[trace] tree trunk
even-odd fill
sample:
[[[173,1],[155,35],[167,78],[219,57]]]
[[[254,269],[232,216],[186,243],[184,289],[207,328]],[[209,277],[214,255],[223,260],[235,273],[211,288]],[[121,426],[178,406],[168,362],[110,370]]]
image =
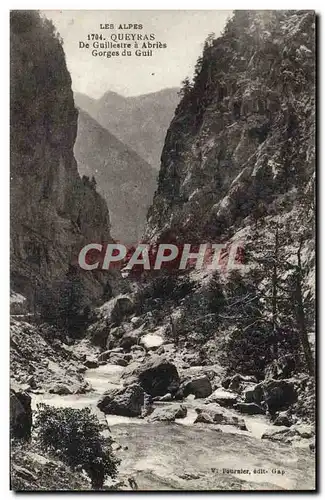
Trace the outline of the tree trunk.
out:
[[[304,352],[305,359],[308,371],[310,375],[314,375],[314,361],[308,337],[305,320],[305,314],[303,302],[302,291],[302,281],[301,277],[302,273],[301,262],[301,249],[302,243],[301,243],[297,253],[298,261],[295,283],[294,295],[295,309],[296,321],[299,334],[300,341]]]
[[[277,318],[278,310],[277,297],[278,275],[278,264],[279,242],[278,227],[276,227],[274,247],[274,259],[272,273],[272,335],[273,357],[277,358],[278,353],[277,338]]]

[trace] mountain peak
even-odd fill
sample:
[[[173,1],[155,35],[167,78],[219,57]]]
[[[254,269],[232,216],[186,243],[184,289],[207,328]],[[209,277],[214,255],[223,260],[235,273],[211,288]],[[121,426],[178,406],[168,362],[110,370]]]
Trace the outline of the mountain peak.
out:
[[[110,132],[149,163],[152,167],[158,170],[160,165],[160,158],[167,130],[172,119],[180,98],[179,97],[177,88],[166,88],[153,93],[136,96],[124,97],[113,91],[108,91],[98,100],[91,99],[81,94],[75,93],[75,102],[80,108],[84,110],[102,126]]]

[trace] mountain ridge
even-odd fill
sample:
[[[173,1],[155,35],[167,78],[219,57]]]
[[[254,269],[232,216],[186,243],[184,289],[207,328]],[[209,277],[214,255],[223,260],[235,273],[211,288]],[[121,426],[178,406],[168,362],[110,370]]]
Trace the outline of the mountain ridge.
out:
[[[78,132],[74,148],[79,174],[95,178],[98,190],[105,199],[110,213],[111,225],[111,231],[114,238],[124,243],[136,243],[141,237],[145,223],[147,210],[152,200],[156,184],[156,171],[134,151],[127,146],[110,132],[104,128],[85,111],[79,109],[78,124]]]
[[[108,130],[120,140],[136,152],[157,170],[159,169],[161,153],[166,132],[172,118],[177,105],[179,101],[178,89],[173,87],[154,92],[153,93],[125,97],[113,91],[107,91],[98,99],[93,99],[84,94],[76,93],[74,95],[76,105],[83,109],[89,114],[102,126]]]

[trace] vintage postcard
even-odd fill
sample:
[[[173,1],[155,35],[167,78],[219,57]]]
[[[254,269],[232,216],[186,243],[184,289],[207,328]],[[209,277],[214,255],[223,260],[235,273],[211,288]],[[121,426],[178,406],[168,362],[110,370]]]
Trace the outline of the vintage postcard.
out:
[[[316,489],[316,381],[315,284],[315,47],[316,15],[310,10],[152,10],[78,10],[10,11],[10,229],[11,241],[10,400],[11,490],[18,491],[254,491],[312,491]]]

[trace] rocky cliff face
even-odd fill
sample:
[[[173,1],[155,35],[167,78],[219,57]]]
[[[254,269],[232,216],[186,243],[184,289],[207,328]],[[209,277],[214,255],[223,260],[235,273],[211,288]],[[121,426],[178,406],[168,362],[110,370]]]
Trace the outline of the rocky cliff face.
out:
[[[78,119],[78,132],[74,150],[78,165],[79,173],[95,179],[98,191],[105,199],[109,210],[111,222],[111,233],[114,238],[124,243],[135,243],[140,240],[143,233],[147,212],[152,201],[156,183],[157,172],[134,151],[121,142],[112,134],[100,125],[87,113],[80,109]]]
[[[67,69],[62,45],[49,21],[41,19],[37,12],[17,11],[11,13],[11,230],[11,266],[12,288],[24,295],[33,303],[37,294],[42,295],[42,290],[56,283],[70,280],[74,270],[79,275],[77,264],[78,252],[83,245],[90,242],[111,242],[109,216],[105,202],[88,182],[79,177],[73,151],[77,130],[77,111],[74,105],[70,75]],[[79,276],[85,302],[90,302],[102,298],[104,289],[111,294],[112,288],[107,282],[107,276],[86,272]]]
[[[181,238],[205,241],[232,236],[239,230],[248,226],[254,218],[273,216],[295,211],[294,218],[300,223],[300,212],[307,213],[302,201],[313,193],[314,156],[315,149],[314,136],[315,16],[311,11],[251,12],[237,11],[219,39],[207,39],[202,57],[198,62],[193,83],[187,82],[182,90],[183,96],[167,134],[162,156],[158,189],[148,216],[147,235],[149,239],[159,239],[171,229]]]
[[[153,204],[149,211],[146,235],[147,241],[181,243],[242,243],[242,271],[220,272],[201,270],[188,276],[197,283],[197,288],[185,298],[188,304],[181,320],[182,325],[189,323],[182,334],[195,345],[202,343],[207,352],[211,350],[229,371],[239,370],[262,377],[269,371],[274,377],[281,369],[275,365],[291,356],[296,370],[313,373],[315,272],[314,201],[315,137],[315,14],[310,11],[238,11],[228,23],[221,37],[215,40],[211,36],[206,41],[202,57],[198,60],[193,81],[185,80],[182,90],[183,96],[167,134],[162,156],[158,185]],[[247,366],[247,360],[253,360],[252,366]],[[249,310],[251,299],[256,304]]]

